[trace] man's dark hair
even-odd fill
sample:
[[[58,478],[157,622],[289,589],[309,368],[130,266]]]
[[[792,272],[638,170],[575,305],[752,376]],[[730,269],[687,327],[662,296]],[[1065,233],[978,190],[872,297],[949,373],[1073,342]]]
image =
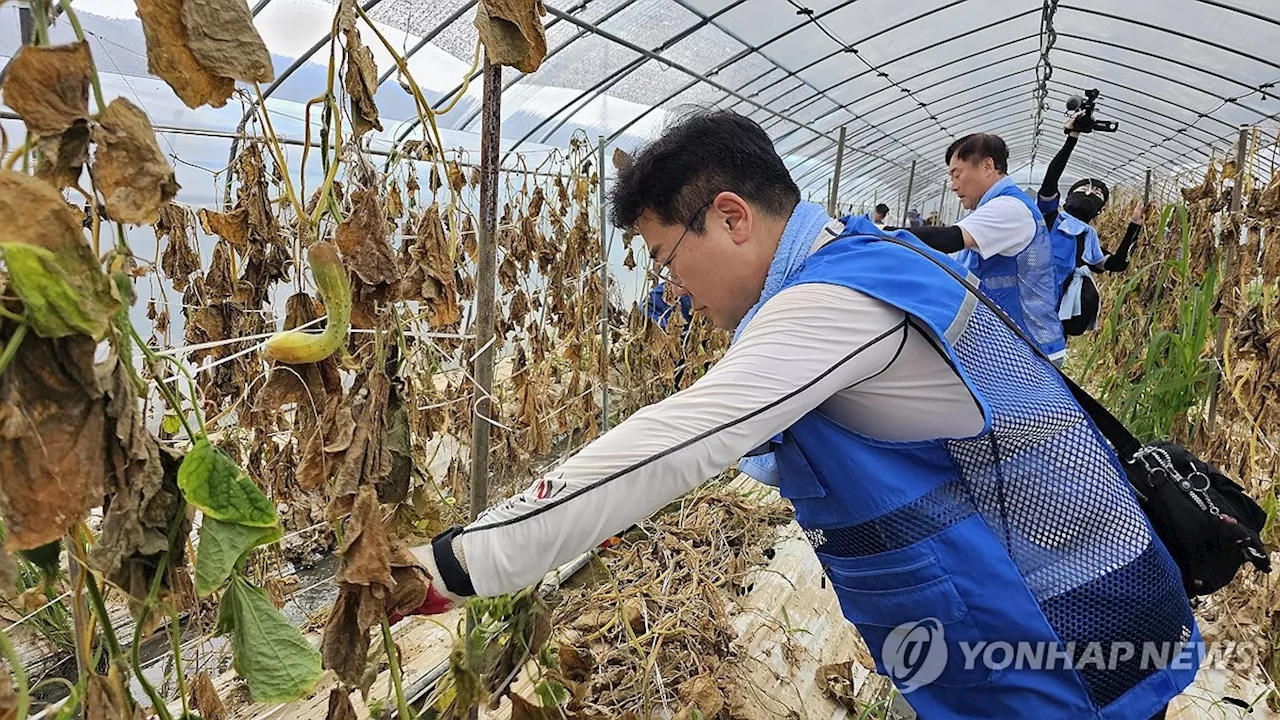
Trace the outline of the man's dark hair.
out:
[[[695,233],[705,230],[705,212],[699,212],[721,192],[733,191],[767,214],[787,219],[800,201],[800,192],[766,132],[755,122],[732,111],[699,109],[685,115],[665,130],[657,140],[640,150],[628,166],[620,170],[611,194],[611,221],[617,227],[630,229],[647,209],[665,224],[686,225]]]
[[[889,212],[890,208],[885,203],[880,203],[875,206],[874,211],[879,214],[887,216]]]
[[[954,142],[946,151],[945,162],[949,164],[954,156],[965,162],[979,162],[985,158],[991,158],[997,171],[1006,175],[1008,171],[1008,149],[1006,143],[997,135],[985,133],[975,133],[963,137]]]

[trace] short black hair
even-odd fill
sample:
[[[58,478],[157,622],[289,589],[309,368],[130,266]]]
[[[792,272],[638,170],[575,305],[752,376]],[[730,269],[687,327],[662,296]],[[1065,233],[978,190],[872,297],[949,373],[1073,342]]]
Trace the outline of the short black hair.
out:
[[[991,158],[997,171],[1006,175],[1008,171],[1008,148],[1003,139],[996,135],[987,133],[975,133],[963,137],[955,141],[946,151],[945,162],[949,164],[954,156],[965,162],[978,162],[986,158]]]
[[[888,215],[890,209],[888,205],[883,203],[875,205],[874,212],[884,215]]]
[[[766,132],[755,122],[731,110],[688,109],[653,142],[636,153],[631,164],[620,170],[611,193],[611,221],[616,227],[631,229],[645,211],[651,212],[665,224],[686,225],[695,233],[705,230],[705,213],[701,212],[720,192],[731,191],[757,206],[761,211],[780,218],[788,218],[800,201],[800,192]]]

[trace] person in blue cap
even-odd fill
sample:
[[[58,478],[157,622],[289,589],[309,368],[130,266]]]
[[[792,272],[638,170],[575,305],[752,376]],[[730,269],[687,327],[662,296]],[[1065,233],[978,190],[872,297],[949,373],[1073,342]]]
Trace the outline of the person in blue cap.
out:
[[[977,289],[972,269],[925,245],[907,231],[883,232],[863,217],[837,222],[821,206],[804,201],[766,131],[749,118],[720,109],[687,115],[638,153],[612,186],[612,222],[641,234],[655,263],[652,271],[690,300],[694,311],[735,335],[724,357],[689,387],[635,413],[538,479],[529,489],[488,509],[469,525],[449,529],[414,552],[433,578],[423,613],[442,611],[470,596],[495,596],[535,585],[546,573],[672,503],[740,458],[761,449],[773,452],[780,494],[790,501],[849,622],[856,625],[877,664],[923,718],[1161,719],[1168,702],[1194,679],[1199,655],[1153,663],[1142,648],[1200,642],[1179,570],[1143,515],[1116,455],[1050,363]],[[1017,648],[1040,647],[1040,663],[1030,663]],[[967,199],[975,186],[960,182]]]

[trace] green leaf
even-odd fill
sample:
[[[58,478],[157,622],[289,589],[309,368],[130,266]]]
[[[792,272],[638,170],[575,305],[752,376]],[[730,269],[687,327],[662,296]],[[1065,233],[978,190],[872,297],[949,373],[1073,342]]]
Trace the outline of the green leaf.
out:
[[[13,289],[25,307],[27,321],[38,336],[54,339],[82,333],[100,341],[107,333],[112,316],[120,309],[121,303],[112,294],[109,282],[89,247],[83,244],[55,251],[21,242],[1,243],[0,247]]]
[[[321,674],[321,656],[317,649],[311,646],[299,631],[275,608],[266,592],[237,575],[232,579],[221,601],[216,631],[231,635],[235,671],[247,682],[253,701],[261,703],[283,703],[295,701],[308,693],[317,683]]]
[[[223,585],[241,559],[257,546],[278,540],[282,537],[282,530],[279,524],[268,528],[253,527],[221,521],[205,515],[200,530],[200,542],[195,563],[195,587],[199,597],[207,597]]]
[[[203,511],[206,516],[227,522],[255,527],[266,528],[277,525],[278,519],[274,506],[249,477],[225,452],[212,446],[206,438],[201,438],[183,460],[178,472],[178,483],[188,502]]]
[[[180,416],[171,414],[166,414],[162,420],[161,425],[162,430],[170,435],[175,434],[182,429],[182,420]]]

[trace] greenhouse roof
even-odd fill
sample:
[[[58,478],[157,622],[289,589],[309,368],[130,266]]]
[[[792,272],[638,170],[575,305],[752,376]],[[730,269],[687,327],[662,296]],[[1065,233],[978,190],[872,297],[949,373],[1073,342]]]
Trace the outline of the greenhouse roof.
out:
[[[994,131],[1009,141],[1013,174],[1024,184],[1037,180],[1059,143],[1066,99],[1091,87],[1101,90],[1097,116],[1121,122],[1120,132],[1089,137],[1075,155],[1068,176],[1094,175],[1118,183],[1140,184],[1147,168],[1165,177],[1224,153],[1242,124],[1258,125],[1280,114],[1280,64],[1266,48],[1280,46],[1280,13],[1273,0],[1043,0],[557,0],[546,5],[547,59],[536,73],[504,72],[503,149],[529,154],[564,145],[575,131],[630,149],[653,137],[671,113],[687,103],[732,108],[757,120],[769,131],[807,197],[824,197],[833,172],[840,127],[848,137],[839,187],[841,205],[863,206],[877,199],[900,201],[909,183],[924,209],[943,199],[944,151],[953,140],[972,131]],[[227,138],[241,127],[251,96],[220,109],[187,109],[162,81],[148,74],[142,32],[132,0],[79,0],[76,4],[109,90],[141,101],[156,125],[180,135],[197,129],[217,145],[182,160],[215,169],[224,165]],[[477,79],[474,0],[364,0],[363,6],[392,44],[400,48],[429,101],[442,107],[467,79]],[[262,90],[284,137],[303,137],[303,105],[323,88],[334,3],[323,0],[250,0],[257,26],[273,55],[277,81]],[[371,42],[381,81],[376,98],[386,130],[372,139],[374,150],[412,133],[417,120],[412,99],[399,84],[390,53]],[[472,82],[458,105],[438,120],[447,146],[479,148],[480,82]],[[18,2],[0,7],[0,55],[11,56],[19,44]],[[55,28],[54,41],[71,39],[69,27]]]

